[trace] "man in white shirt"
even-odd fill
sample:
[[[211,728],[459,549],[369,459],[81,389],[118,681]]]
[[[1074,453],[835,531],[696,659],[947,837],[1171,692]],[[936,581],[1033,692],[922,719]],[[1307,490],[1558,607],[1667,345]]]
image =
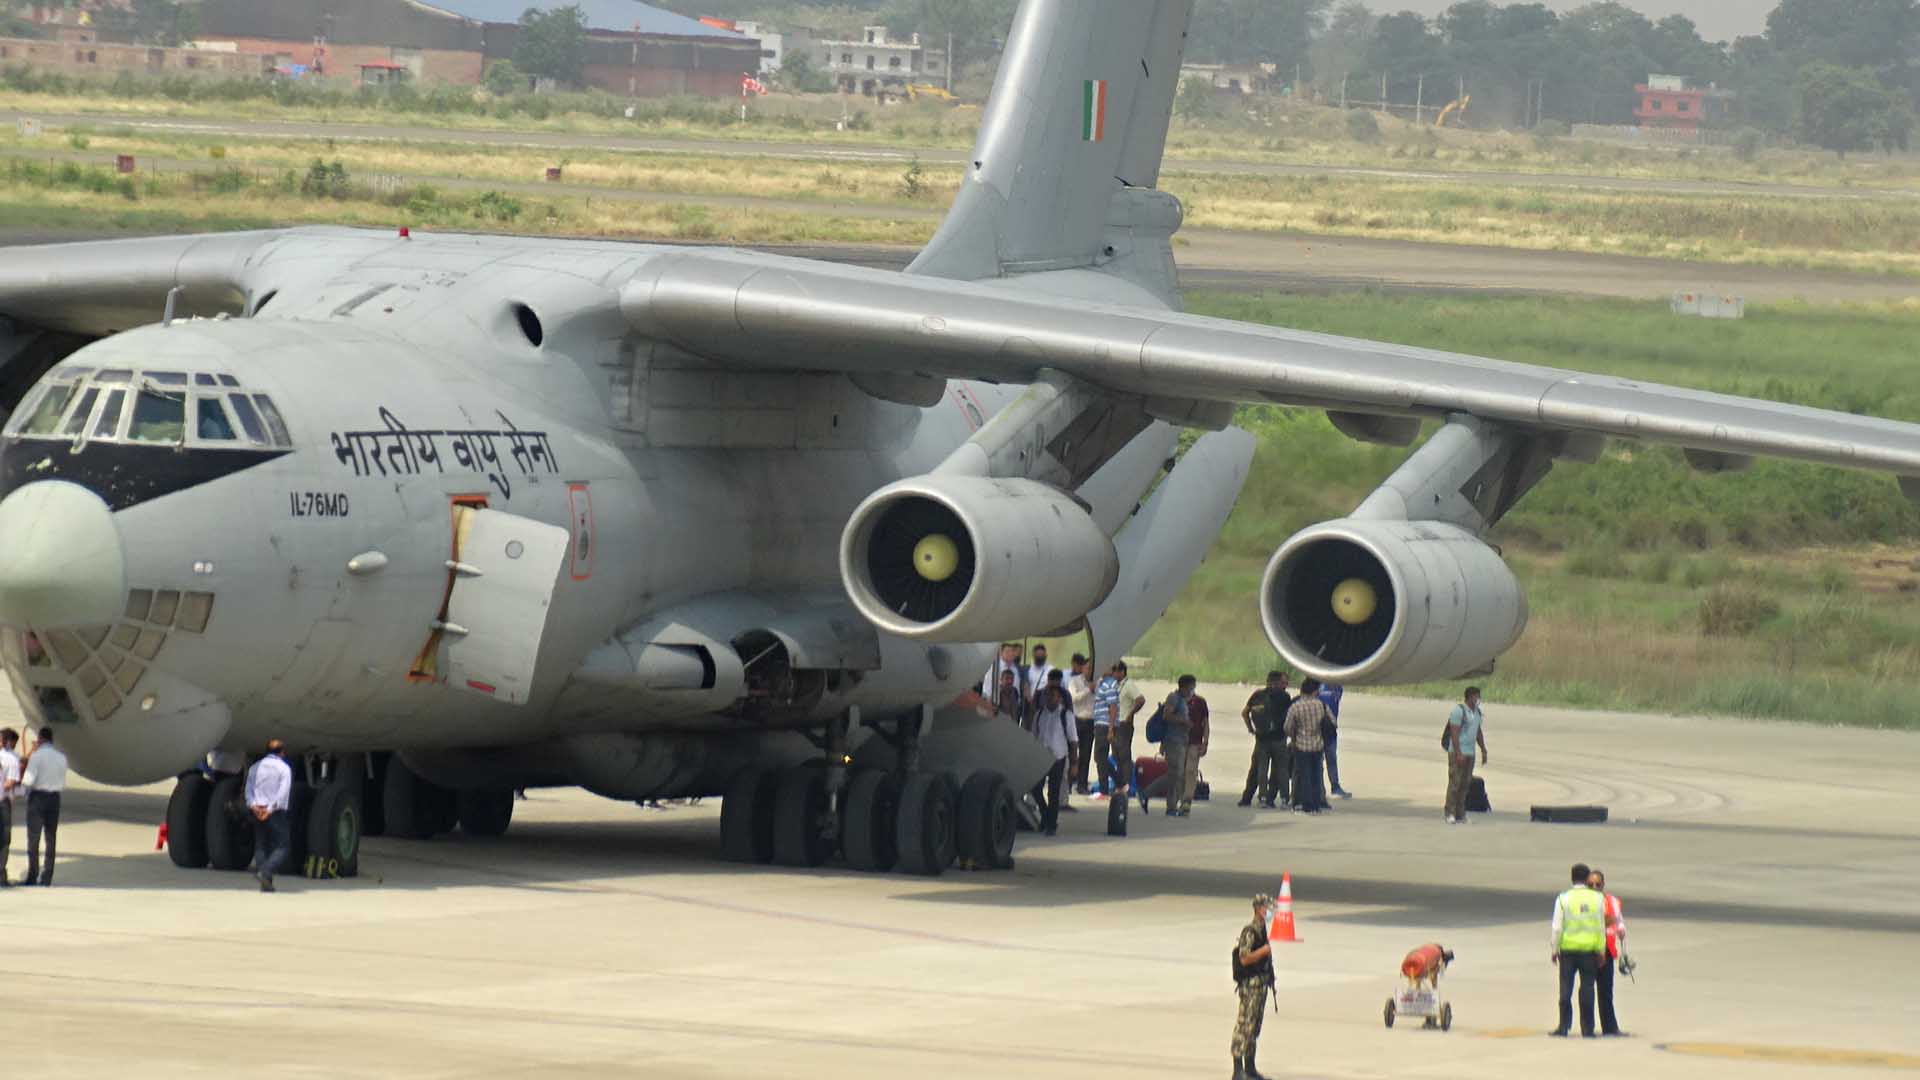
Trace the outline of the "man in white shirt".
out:
[[[282,740],[272,738],[267,745],[267,754],[258,761],[247,774],[245,795],[247,804],[255,820],[256,854],[258,869],[256,875],[263,893],[275,892],[273,876],[288,856],[291,846],[289,807],[293,777]]]
[[[1036,737],[1052,753],[1053,761],[1047,775],[1035,786],[1034,795],[1042,810],[1041,830],[1045,835],[1052,836],[1057,832],[1064,776],[1067,762],[1077,747],[1078,737],[1070,703],[1060,679],[1054,677],[1040,692],[1036,700],[1033,729]]]
[[[22,784],[28,791],[27,831],[29,864],[25,885],[51,886],[62,795],[67,780],[68,766],[66,756],[54,744],[53,730],[43,726],[38,733],[38,740],[26,763]],[[43,870],[40,861],[42,835],[45,839],[45,864]]]
[[[1027,684],[1026,689],[1031,699],[1037,699],[1047,684],[1049,674],[1056,670],[1048,661],[1048,650],[1044,644],[1036,644],[1032,651],[1032,664],[1028,667],[1026,676]]]
[[[1071,769],[1070,779],[1073,793],[1084,795],[1089,793],[1088,783],[1091,772],[1090,766],[1094,740],[1093,703],[1094,682],[1089,661],[1084,655],[1073,654],[1071,672],[1066,681],[1067,691],[1072,704],[1078,738],[1078,751]]]
[[[1031,700],[1034,690],[1028,683],[1027,667],[1021,660],[1022,646],[1009,642],[1002,645],[1000,655],[987,671],[981,686],[981,696],[997,704],[1004,672],[1010,671],[1014,673],[1016,686],[1024,703]]]
[[[0,887],[10,887],[12,883],[7,872],[10,850],[13,803],[20,789],[21,763],[15,750],[19,734],[11,727],[0,730]]]

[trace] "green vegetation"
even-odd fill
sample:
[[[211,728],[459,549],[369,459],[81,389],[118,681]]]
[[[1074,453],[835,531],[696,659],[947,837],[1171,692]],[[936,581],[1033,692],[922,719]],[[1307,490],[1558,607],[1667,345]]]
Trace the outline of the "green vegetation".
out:
[[[584,83],[588,43],[585,15],[578,6],[566,6],[547,11],[531,7],[526,9],[519,20],[519,34],[512,63],[521,71],[569,86],[578,86]]]
[[[1692,474],[1676,451],[1616,446],[1596,465],[1561,464],[1494,533],[1529,592],[1533,617],[1526,637],[1485,682],[1491,700],[1772,717],[1893,727],[1920,727],[1920,511],[1886,477],[1763,461],[1748,472],[1710,477]],[[1202,313],[1577,368],[1920,421],[1920,389],[1909,373],[1920,308],[1758,308],[1742,323],[1681,319],[1657,305],[1605,301],[1197,294],[1189,306]],[[1266,560],[1283,539],[1305,525],[1345,515],[1408,454],[1347,441],[1316,411],[1244,408],[1239,421],[1260,437],[1253,476],[1209,561],[1136,652],[1170,659],[1208,679],[1255,680],[1275,660],[1259,628],[1255,596]],[[1415,689],[1438,697],[1458,693],[1452,684]]]
[[[1871,70],[1847,68],[1825,63],[1813,63],[1802,69],[1795,83],[1795,133],[1801,140],[1841,154],[1879,149],[1888,152],[1907,149],[1913,121],[1913,107],[1905,95],[1885,89]]]

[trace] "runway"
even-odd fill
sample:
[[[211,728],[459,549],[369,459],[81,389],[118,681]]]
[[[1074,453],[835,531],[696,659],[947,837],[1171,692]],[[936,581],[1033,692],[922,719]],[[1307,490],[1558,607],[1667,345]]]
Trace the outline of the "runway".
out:
[[[1237,809],[1230,798],[1247,761],[1236,689],[1209,686],[1218,732],[1206,771],[1222,792],[1184,821],[1134,813],[1130,838],[1111,839],[1085,799],[1054,840],[1024,837],[1014,872],[917,878],[744,868],[716,862],[718,803],[655,812],[574,792],[535,792],[502,842],[370,840],[359,880],[285,883],[279,896],[259,896],[244,875],[177,870],[153,847],[167,788],[111,790],[78,783],[69,798],[57,887],[9,892],[11,991],[35,1035],[14,1042],[8,1064],[25,1076],[189,1076],[248,1069],[285,1075],[455,1077],[622,1075],[655,1077],[1226,1076],[1233,1006],[1226,956],[1254,894],[1292,874],[1303,941],[1280,951],[1278,1013],[1269,1013],[1260,1064],[1273,1077],[1527,1077],[1581,1073],[1658,1078],[1910,1075],[1920,1064],[1920,1031],[1911,1022],[1912,963],[1920,959],[1920,853],[1911,824],[1920,813],[1920,738],[1896,733],[1488,706],[1490,817],[1465,827],[1440,821],[1442,703],[1350,695],[1343,719],[1342,777],[1358,796],[1320,818]],[[1554,970],[1548,965],[1548,906],[1575,858],[1601,865],[1624,901],[1640,978],[1618,992],[1626,1041],[1550,1040]],[[1451,1034],[1382,1027],[1380,1013],[1404,951],[1431,939],[1459,954],[1445,986],[1459,1017]],[[1614,821],[1595,828],[1529,824],[1531,802],[1606,802]]]

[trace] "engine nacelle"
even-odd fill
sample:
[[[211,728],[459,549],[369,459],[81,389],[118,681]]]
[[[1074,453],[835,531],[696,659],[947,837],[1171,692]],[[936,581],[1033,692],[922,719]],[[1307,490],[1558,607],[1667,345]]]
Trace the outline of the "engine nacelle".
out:
[[[1465,528],[1435,522],[1347,519],[1315,525],[1291,537],[1270,560],[1261,585],[1261,621],[1272,644],[1286,660],[1314,678],[1346,684],[1403,684],[1454,678],[1483,669],[1518,640],[1527,620],[1526,596],[1513,573],[1493,549]]]
[[[840,568],[848,595],[859,611],[879,628],[908,638],[944,642],[994,641],[1051,631],[1079,620],[1106,598],[1118,578],[1118,559],[1112,541],[1080,505],[1058,489],[1030,480],[934,474],[901,480],[875,492],[855,510],[841,540]]]

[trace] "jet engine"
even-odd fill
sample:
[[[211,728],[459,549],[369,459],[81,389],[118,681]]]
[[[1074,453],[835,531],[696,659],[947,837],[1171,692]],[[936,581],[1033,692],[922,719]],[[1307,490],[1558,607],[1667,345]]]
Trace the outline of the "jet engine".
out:
[[[1345,684],[1403,684],[1456,677],[1485,669],[1521,636],[1528,614],[1522,587],[1496,551],[1466,529],[1438,522],[1347,519],[1315,525],[1288,539],[1269,562],[1261,587],[1261,618],[1270,641],[1286,660],[1314,677]]]
[[[1118,560],[1113,543],[1077,501],[1055,488],[1032,480],[932,474],[894,482],[871,495],[855,510],[841,539],[840,568],[849,597],[862,614],[878,627],[906,637],[937,642],[979,642],[1044,633],[1076,622],[1104,600],[1118,578]]]

